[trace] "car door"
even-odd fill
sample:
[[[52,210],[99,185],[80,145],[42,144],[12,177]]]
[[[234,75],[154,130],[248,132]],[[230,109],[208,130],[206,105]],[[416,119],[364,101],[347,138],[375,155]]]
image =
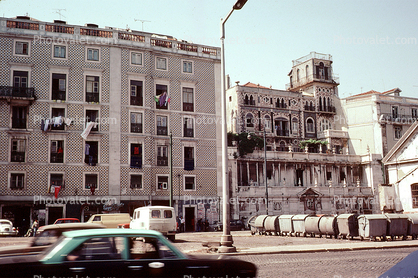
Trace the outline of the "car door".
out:
[[[94,237],[87,240],[81,244],[66,256],[61,265],[55,269],[55,271],[65,276],[82,277],[126,277],[126,265],[122,255],[124,247],[124,239],[121,237]],[[56,276],[60,275],[54,274]]]

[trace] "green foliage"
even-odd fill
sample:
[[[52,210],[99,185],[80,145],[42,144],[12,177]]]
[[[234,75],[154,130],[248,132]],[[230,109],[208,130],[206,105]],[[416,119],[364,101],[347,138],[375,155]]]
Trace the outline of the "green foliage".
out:
[[[245,132],[239,134],[235,134],[235,140],[236,138],[239,154],[242,157],[249,153],[252,153],[256,147],[260,149],[264,148],[264,143],[263,139],[259,137],[254,134],[250,134],[250,136],[248,136],[249,134]]]
[[[328,144],[328,142],[327,141],[323,141],[314,139],[310,139],[306,140],[300,141],[300,148],[303,149],[307,146],[309,147],[310,146],[318,146],[319,144],[324,145],[324,146]]]

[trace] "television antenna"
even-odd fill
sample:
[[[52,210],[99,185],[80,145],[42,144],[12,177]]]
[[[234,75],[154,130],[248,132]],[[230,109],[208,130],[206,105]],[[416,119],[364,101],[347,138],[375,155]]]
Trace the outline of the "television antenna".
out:
[[[142,31],[144,31],[144,22],[150,22],[152,21],[146,20],[134,19],[135,23],[136,21],[140,21],[142,24]]]
[[[63,15],[62,15],[61,11],[66,11],[66,9],[55,9],[55,14],[56,12],[59,16],[60,21],[61,19],[61,17],[67,18]]]

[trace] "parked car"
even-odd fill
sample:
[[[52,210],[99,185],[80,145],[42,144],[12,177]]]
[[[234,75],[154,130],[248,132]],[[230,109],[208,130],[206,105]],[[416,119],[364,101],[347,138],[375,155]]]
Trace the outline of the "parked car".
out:
[[[61,236],[63,232],[74,230],[85,229],[95,229],[106,228],[104,225],[87,223],[66,223],[62,224],[54,224],[43,226],[39,228],[35,237],[33,237],[30,243],[22,245],[17,245],[2,247],[0,247],[0,258],[7,256],[15,256],[24,254],[28,255],[29,254],[34,255],[38,254],[54,243]]]
[[[230,230],[233,231],[241,231],[245,230],[245,224],[240,220],[231,220],[230,223]],[[223,223],[219,222],[217,225],[218,232],[219,231],[223,230]]]
[[[129,223],[131,222],[131,218],[129,213],[113,213],[111,214],[95,214],[91,216],[87,222],[88,223],[96,223],[105,225],[108,228],[117,228],[119,224],[124,224]]]
[[[207,255],[187,255],[178,250],[174,245],[159,232],[150,230],[122,229],[96,229],[65,232],[59,240],[38,256],[22,256],[18,258],[8,258],[0,259],[0,272],[2,277],[67,277],[71,276],[86,277],[201,277],[255,277],[257,270],[255,264],[229,256]]]
[[[53,224],[69,223],[79,223],[80,221],[79,219],[75,218],[60,218],[56,220]]]
[[[4,219],[0,219],[0,235],[3,236],[17,236],[18,232],[16,228],[12,226],[14,225],[13,224],[10,220]]]

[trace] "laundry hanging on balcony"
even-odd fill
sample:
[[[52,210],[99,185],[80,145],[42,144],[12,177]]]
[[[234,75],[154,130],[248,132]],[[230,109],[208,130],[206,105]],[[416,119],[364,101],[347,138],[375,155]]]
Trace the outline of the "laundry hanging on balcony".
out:
[[[165,91],[163,94],[158,95],[154,97],[154,100],[158,103],[160,107],[167,106],[171,99],[167,94]]]
[[[41,122],[41,130],[46,132],[47,131],[51,130],[51,128],[58,128],[63,127],[64,124],[68,126],[72,124],[73,119],[69,118],[67,118],[60,116],[56,116],[58,117],[54,117],[47,119],[42,119]]]
[[[92,128],[96,128],[97,124],[96,122],[88,122],[85,129],[81,134],[81,137],[85,140],[87,140],[87,138],[90,133],[92,129]]]

